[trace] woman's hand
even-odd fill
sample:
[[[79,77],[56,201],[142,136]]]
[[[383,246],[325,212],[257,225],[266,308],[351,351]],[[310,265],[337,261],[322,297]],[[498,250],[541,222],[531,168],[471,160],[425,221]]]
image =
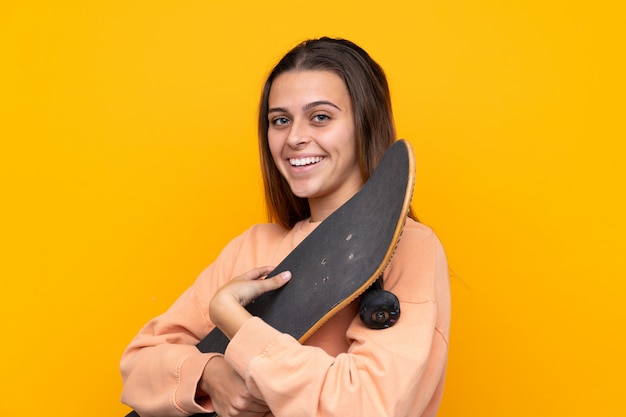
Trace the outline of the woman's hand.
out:
[[[209,308],[210,320],[231,340],[244,322],[252,316],[244,307],[262,294],[266,292],[278,289],[287,283],[291,277],[290,271],[285,271],[271,278],[265,279],[261,279],[274,269],[271,267],[262,267],[247,272],[240,276],[233,279],[218,290],[211,302]]]
[[[208,395],[211,399],[213,407],[217,414],[221,417],[258,417],[264,415],[271,410],[263,401],[254,397],[248,390],[243,379],[227,363],[222,356],[216,356],[209,360],[206,366],[199,384],[199,390],[198,394],[201,396]]]
[[[286,284],[291,277],[291,273],[286,271],[268,279],[261,279],[274,269],[270,267],[262,267],[247,272],[226,284],[217,291],[210,303],[209,312],[211,320],[229,339],[233,337],[246,320],[250,318],[250,314],[244,307],[262,294],[279,288]],[[198,396],[208,395],[211,399],[215,410],[220,417],[250,417],[261,416],[270,411],[265,403],[251,394],[246,387],[245,382],[222,357],[218,356],[213,358],[207,363],[198,387]]]

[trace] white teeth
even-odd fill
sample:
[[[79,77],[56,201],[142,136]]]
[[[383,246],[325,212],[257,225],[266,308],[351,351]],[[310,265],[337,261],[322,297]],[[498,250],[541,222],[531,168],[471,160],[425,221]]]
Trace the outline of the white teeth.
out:
[[[289,159],[289,163],[293,166],[303,166],[312,164],[320,162],[323,158],[321,157],[308,157],[304,158],[291,158]]]

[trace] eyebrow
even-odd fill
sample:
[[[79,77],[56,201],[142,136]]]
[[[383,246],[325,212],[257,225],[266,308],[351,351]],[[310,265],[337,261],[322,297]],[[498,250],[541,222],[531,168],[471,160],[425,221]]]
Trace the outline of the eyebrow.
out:
[[[323,100],[318,100],[320,101],[316,101],[306,104],[303,108],[304,111],[307,111],[315,107],[322,105],[328,105],[342,111],[342,109],[331,101]],[[274,107],[268,109],[268,113],[277,112],[288,112],[286,108],[280,107]]]

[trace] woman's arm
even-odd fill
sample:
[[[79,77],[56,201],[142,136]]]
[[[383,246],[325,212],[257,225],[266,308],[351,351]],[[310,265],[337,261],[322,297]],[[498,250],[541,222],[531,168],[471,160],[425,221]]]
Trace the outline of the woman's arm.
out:
[[[401,302],[402,314],[400,321],[393,327],[383,330],[373,330],[365,327],[356,316],[345,334],[336,334],[335,339],[348,338],[350,345],[349,350],[336,356],[330,355],[320,348],[300,345],[294,338],[280,333],[257,318],[248,319],[234,336],[226,351],[225,359],[245,380],[252,394],[264,398],[276,416],[372,415],[385,416],[427,415],[426,411],[435,412],[439,403],[447,358],[447,343],[449,320],[449,290],[447,264],[441,245],[434,234],[421,226],[412,226],[405,231],[393,261],[386,271],[385,288],[397,295]]]
[[[121,361],[121,369],[123,381],[122,402],[132,407],[142,416],[187,415],[191,413],[205,413],[213,410],[210,401],[196,401],[197,385],[201,378],[207,363],[214,357],[220,355],[216,353],[202,353],[195,347],[202,337],[207,334],[210,328],[195,295],[194,288],[189,288],[166,313],[152,320],[141,329],[124,352]]]
[[[121,367],[123,382],[122,401],[136,410],[143,416],[170,416],[213,412],[215,404],[209,394],[214,393],[223,398],[229,387],[235,386],[236,379],[225,379],[217,376],[224,376],[223,355],[216,353],[201,353],[196,346],[215,326],[209,318],[209,304],[215,293],[233,277],[272,259],[277,246],[285,236],[286,230],[274,225],[262,225],[253,227],[229,243],[214,262],[201,273],[194,283],[166,312],[147,323],[133,339],[122,356]],[[234,390],[233,398],[242,395],[240,390]],[[222,369],[213,368],[222,364]],[[229,401],[219,399],[224,403]]]
[[[203,398],[211,402],[213,410],[221,417],[228,417],[232,416],[245,417],[261,416],[270,411],[269,408],[265,402],[253,396],[246,387],[245,382],[221,356],[214,356],[207,364],[203,373],[203,377],[200,381],[196,395],[197,401],[201,403]]]
[[[274,269],[271,267],[262,267],[247,272],[239,277],[232,280],[219,289],[211,301],[209,311],[212,322],[231,340],[243,324],[252,316],[244,307],[262,294],[279,288],[286,284],[291,278],[291,272],[285,271],[271,278],[261,279]]]

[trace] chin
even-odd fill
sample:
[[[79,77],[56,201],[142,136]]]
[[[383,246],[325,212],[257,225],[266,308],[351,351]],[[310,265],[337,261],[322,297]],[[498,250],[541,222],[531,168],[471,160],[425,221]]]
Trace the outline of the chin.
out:
[[[308,198],[317,197],[320,193],[319,187],[311,187],[311,184],[294,184],[290,184],[290,189],[294,195],[300,198]]]
[[[314,191],[310,190],[295,189],[295,191],[292,187],[292,193],[296,196],[300,198],[306,199],[313,198],[318,196],[318,193]]]
[[[308,199],[312,197],[313,195],[309,193],[305,192],[296,192],[292,190],[293,194],[297,197],[304,199]]]

